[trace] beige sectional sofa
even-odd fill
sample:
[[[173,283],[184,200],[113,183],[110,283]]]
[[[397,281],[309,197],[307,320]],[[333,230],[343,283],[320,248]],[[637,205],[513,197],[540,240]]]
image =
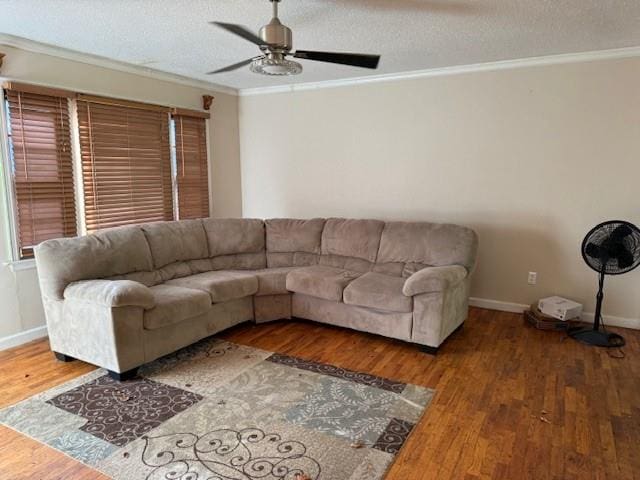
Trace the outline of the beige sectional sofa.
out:
[[[45,241],[36,248],[36,260],[52,350],[61,360],[79,359],[107,368],[116,379],[132,376],[138,366],[249,319],[258,322],[297,317],[382,335],[422,345],[431,353],[465,321],[468,312],[469,278],[475,263],[477,240],[475,232],[462,226],[421,222],[390,222],[336,218],[326,219],[215,219],[211,218],[120,227],[81,237]]]

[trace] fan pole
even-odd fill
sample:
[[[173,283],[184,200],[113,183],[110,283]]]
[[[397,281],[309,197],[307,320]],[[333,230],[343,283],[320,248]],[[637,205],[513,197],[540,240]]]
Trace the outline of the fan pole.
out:
[[[602,305],[604,296],[603,290],[604,284],[605,272],[604,267],[599,275],[599,285],[598,292],[596,296],[596,305],[594,317],[593,327],[571,327],[567,332],[569,336],[585,344],[602,347],[621,347],[625,345],[625,341],[623,337],[617,334],[600,330]]]
[[[598,292],[596,298],[597,299],[595,311],[595,315],[593,327],[593,331],[599,331],[600,327],[601,317],[601,312],[604,294],[603,289],[605,275],[604,271],[601,271],[599,277],[599,287]]]

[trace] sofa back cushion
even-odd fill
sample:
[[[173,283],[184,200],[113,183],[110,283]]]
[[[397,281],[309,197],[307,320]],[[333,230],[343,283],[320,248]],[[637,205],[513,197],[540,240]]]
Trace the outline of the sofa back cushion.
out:
[[[208,250],[213,270],[232,269],[256,269],[265,268],[266,264],[265,249],[265,233],[264,222],[259,219],[251,219],[235,218],[223,219],[209,218],[202,220],[208,243]]]
[[[144,224],[141,228],[149,244],[155,269],[157,269],[176,262],[207,258],[208,254],[207,238],[201,220],[192,220],[173,221]]]
[[[327,220],[325,226],[322,237],[320,264],[362,273],[371,271],[377,256],[381,232],[385,222],[374,220],[333,218]]]
[[[209,247],[209,256],[214,257],[222,255],[227,255],[243,253],[254,253],[264,251],[265,243],[264,222],[259,219],[229,218],[227,219],[208,218],[202,220],[206,235]]]
[[[82,237],[47,240],[36,247],[35,251],[37,267],[42,294],[48,298],[62,299],[64,290],[69,283],[80,280],[95,279],[135,272],[151,271],[154,267],[150,249],[142,229],[137,225],[110,229]]]
[[[116,275],[104,278],[108,280],[130,280],[139,282],[149,287],[157,285],[173,279],[210,271],[215,269],[212,266],[212,259],[207,258],[201,259],[174,262],[166,265],[161,268],[150,271],[138,272],[133,272],[122,275]]]
[[[405,270],[415,271],[425,266],[461,265],[471,271],[475,262],[478,241],[475,232],[468,228],[451,224],[440,224],[424,222],[387,222],[382,232],[377,259],[377,264],[388,264],[400,262],[405,263]]]
[[[164,252],[160,262],[156,262],[154,271],[135,272],[107,277],[112,280],[134,280],[149,286],[157,285],[171,280],[214,270],[263,269],[266,265],[264,249],[264,229],[262,220],[240,219],[217,219],[209,218],[201,220],[191,220],[176,222],[165,222],[161,224],[150,224],[156,236],[146,234],[156,261],[155,251]],[[197,245],[182,246],[182,242],[193,242]],[[169,229],[155,228],[162,225],[169,225]],[[178,252],[172,254],[170,250],[177,247]],[[148,230],[149,224],[142,227]],[[170,259],[172,263],[164,263]],[[184,238],[179,238],[182,232]],[[156,241],[157,245],[152,244]]]
[[[374,265],[373,263],[360,258],[335,255],[321,255],[319,262],[320,265],[342,269],[355,272],[366,273],[371,271]]]
[[[317,218],[305,220],[280,218],[265,220],[266,236],[267,266],[271,268],[276,267],[305,266],[317,264],[319,255],[321,251],[321,240],[325,219]]]
[[[377,220],[347,219],[341,218],[332,218],[327,220],[323,231],[322,240],[322,255],[333,255],[347,257],[353,257],[365,260],[369,262],[375,262],[380,242],[381,233],[384,226],[384,222]]]

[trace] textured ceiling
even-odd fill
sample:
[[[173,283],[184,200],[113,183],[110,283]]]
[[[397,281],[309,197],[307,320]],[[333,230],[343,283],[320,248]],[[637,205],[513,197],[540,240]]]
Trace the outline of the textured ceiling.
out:
[[[383,56],[378,71],[301,60],[306,71],[297,77],[271,78],[250,73],[247,69],[208,77],[205,72],[254,56],[258,53],[257,47],[207,24],[211,20],[245,24],[256,31],[270,19],[270,6],[267,0],[0,0],[0,32],[44,43],[236,88],[247,88],[340,79],[564,53],[582,52],[640,45],[640,0],[283,0],[280,5],[281,20],[294,30],[294,45],[302,49],[378,53]]]

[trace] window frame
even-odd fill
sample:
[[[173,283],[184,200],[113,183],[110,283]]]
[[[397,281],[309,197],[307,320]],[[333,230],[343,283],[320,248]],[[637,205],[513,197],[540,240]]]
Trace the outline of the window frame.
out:
[[[17,210],[17,201],[13,177],[13,170],[12,155],[10,145],[10,124],[8,110],[8,100],[5,95],[5,89],[0,92],[1,97],[0,108],[0,134],[1,136],[0,149],[2,173],[6,195],[4,201],[6,212],[3,212],[7,218],[8,234],[9,235],[8,244],[10,247],[10,255],[9,262],[14,262],[33,261],[33,259],[20,259],[17,225],[18,225]]]
[[[211,171],[209,139],[210,132],[209,129],[209,119],[192,116],[179,113],[175,113],[171,115],[172,139],[173,143],[172,158],[173,165],[175,172],[175,199],[174,216],[176,220],[183,220],[182,215],[180,213],[180,191],[179,186],[180,182],[179,178],[178,151],[176,127],[176,117],[180,117],[180,122],[184,118],[200,119],[204,120],[204,136],[205,144],[204,155],[206,162],[206,170],[207,208],[206,217],[191,217],[194,218],[206,218],[211,216],[212,208],[212,201],[211,194],[212,188],[210,172]],[[181,135],[184,135],[184,130],[181,124]],[[197,187],[201,192],[201,185]],[[181,154],[184,155],[184,150]]]
[[[9,138],[10,121],[5,94],[6,89],[0,83],[0,176],[5,188],[4,211],[0,211],[7,225],[7,230],[5,234],[8,250],[0,253],[0,260],[18,267],[29,268],[35,264],[33,258],[20,259],[18,236],[17,200],[13,180],[13,159]],[[77,98],[67,98],[69,111],[69,125],[71,137],[71,147],[73,182],[76,216],[77,236],[87,235],[84,190],[82,174],[82,165]],[[168,127],[170,150],[171,182],[173,205],[173,219],[179,218],[178,196],[177,165],[175,127],[173,115],[168,114]],[[210,116],[205,117],[207,177],[209,208],[206,216],[210,216],[213,209],[212,190],[213,184],[211,170],[211,131]]]
[[[73,171],[73,184],[76,207],[76,226],[78,236],[82,236],[87,235],[86,221],[85,216],[84,185],[82,177],[82,165],[79,126],[77,100],[69,98],[69,107],[71,138],[71,150]]]
[[[175,120],[173,115],[169,115],[169,145],[170,155],[171,173],[172,195],[173,209],[174,219],[179,217],[179,203],[178,190],[177,167],[177,150],[176,139]]]

